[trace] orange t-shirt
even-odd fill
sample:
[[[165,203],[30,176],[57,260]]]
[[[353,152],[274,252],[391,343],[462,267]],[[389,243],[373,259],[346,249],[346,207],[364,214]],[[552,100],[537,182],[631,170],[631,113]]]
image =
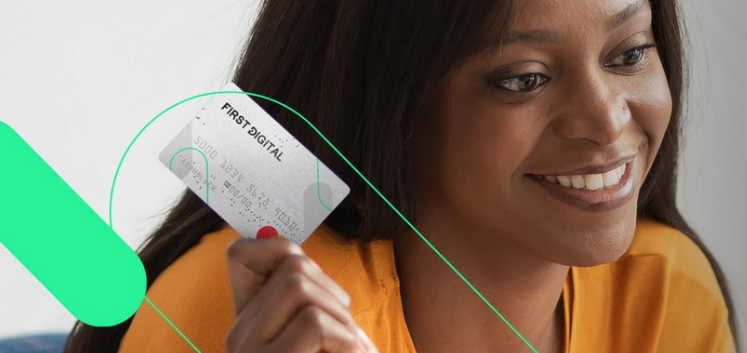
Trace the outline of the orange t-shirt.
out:
[[[735,352],[733,337],[728,324],[728,312],[713,271],[704,255],[690,239],[675,229],[646,220],[639,220],[631,248],[617,262],[593,267],[571,269],[563,290],[565,303],[566,353],[584,352]],[[302,246],[307,255],[318,263],[328,275],[343,287],[353,298],[351,312],[357,323],[372,339],[381,352],[415,352],[404,318],[392,245],[392,241],[354,242],[342,239],[326,226],[322,224]],[[225,352],[225,337],[234,320],[233,303],[224,250],[230,242],[241,237],[233,228],[225,226],[218,231],[205,235],[197,245],[182,256],[162,273],[148,290],[147,296],[202,353]],[[119,353],[196,352],[148,303],[143,302],[121,344]]]

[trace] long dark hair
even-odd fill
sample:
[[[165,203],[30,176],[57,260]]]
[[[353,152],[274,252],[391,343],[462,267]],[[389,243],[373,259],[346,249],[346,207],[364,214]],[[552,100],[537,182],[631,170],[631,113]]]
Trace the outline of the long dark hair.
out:
[[[244,90],[272,97],[294,108],[306,117],[411,221],[415,220],[411,173],[410,138],[414,119],[431,88],[457,63],[480,49],[477,40],[492,23],[507,24],[513,1],[477,0],[437,0],[426,3],[413,0],[323,0],[265,0],[232,81]],[[726,282],[718,263],[685,221],[676,207],[676,179],[685,73],[680,18],[675,0],[651,1],[654,33],[673,98],[672,117],[657,157],[641,189],[638,206],[640,215],[676,228],[695,241],[708,258],[715,272],[728,307],[732,306]],[[262,106],[350,186],[351,194],[324,222],[343,236],[365,240],[388,238],[405,230],[406,224],[299,118],[273,103],[258,101]],[[140,251],[149,287],[163,270],[198,242],[204,234],[218,229],[224,221],[188,189]],[[132,319],[113,327],[97,328],[77,322],[68,341],[66,353],[115,353]],[[730,315],[730,324],[736,338],[734,315]]]

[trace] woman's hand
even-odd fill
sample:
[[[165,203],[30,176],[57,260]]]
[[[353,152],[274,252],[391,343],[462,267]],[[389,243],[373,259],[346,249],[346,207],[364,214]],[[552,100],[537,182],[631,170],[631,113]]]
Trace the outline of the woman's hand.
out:
[[[228,263],[236,316],[234,324],[227,336],[227,348],[229,353],[315,353],[319,352],[340,353],[378,352],[363,331],[359,329],[349,311],[351,298],[311,260],[305,256],[300,247],[288,241],[276,239],[250,240],[243,239],[233,242],[227,249]]]

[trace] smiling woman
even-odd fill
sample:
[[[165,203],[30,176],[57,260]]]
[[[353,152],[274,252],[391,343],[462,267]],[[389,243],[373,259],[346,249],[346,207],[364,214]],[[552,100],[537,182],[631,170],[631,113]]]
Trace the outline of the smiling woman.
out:
[[[716,262],[676,209],[675,187],[684,76],[679,18],[675,1],[608,0],[520,1],[466,0],[424,2],[413,0],[314,1],[267,0],[263,7],[234,80],[242,89],[275,98],[305,114],[429,241],[427,245],[305,124],[277,106],[262,103],[263,107],[352,187],[350,196],[300,248],[281,240],[244,240],[191,192],[187,192],[140,252],[148,274],[148,296],[189,340],[189,344],[147,304],[128,322],[111,328],[75,327],[66,352],[190,352],[196,347],[205,352],[429,352],[736,352],[735,329],[727,285]],[[497,317],[430,247],[432,243],[502,315]]]
[[[587,266],[610,262],[620,257],[632,241],[637,209],[635,199],[654,161],[672,114],[672,103],[665,72],[655,49],[641,50],[655,42],[651,11],[645,2],[618,1],[595,4],[580,2],[570,12],[566,3],[551,6],[537,2],[518,2],[507,36],[509,40],[493,50],[475,55],[452,68],[434,89],[429,104],[414,129],[413,146],[415,155],[431,152],[440,158],[414,158],[415,190],[421,189],[424,200],[418,208],[427,214],[432,207],[441,213],[429,234],[432,239],[445,230],[446,220],[460,216],[449,230],[466,229],[494,243],[480,246],[507,249],[507,240],[548,261],[573,266]],[[604,187],[603,174],[609,175],[617,168],[624,168],[623,182]],[[545,176],[558,178],[571,186],[548,182]],[[471,136],[468,144],[458,142],[457,136]],[[536,222],[537,215],[542,215],[543,222]]]

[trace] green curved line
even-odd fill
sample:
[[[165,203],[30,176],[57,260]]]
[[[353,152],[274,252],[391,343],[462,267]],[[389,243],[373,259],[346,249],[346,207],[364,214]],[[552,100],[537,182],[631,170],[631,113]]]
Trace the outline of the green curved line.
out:
[[[186,150],[193,150],[199,152],[203,157],[205,161],[205,170],[206,198],[206,204],[210,205],[209,204],[209,174],[208,161],[205,154],[199,149],[192,147],[185,147],[175,152],[171,158],[169,164],[169,170],[172,170],[172,164],[177,155],[182,152]]]
[[[119,171],[124,160],[131,147],[148,126],[169,110],[181,104],[197,98],[219,94],[238,94],[247,95],[263,99],[279,105],[290,111],[307,123],[346,163],[359,176],[363,179],[366,183],[426,244],[496,315],[535,353],[539,353],[528,341],[476,288],[472,283],[468,281],[444,255],[439,251],[435,247],[368,179],[328,140],[324,134],[320,131],[307,119],[295,110],[283,103],[272,98],[251,92],[237,91],[214,91],[200,94],[184,99],[170,106],[161,112],[148,122],[138,133],[129,145],[126,150],[120,161],[115,174],[110,193],[109,210],[109,223],[113,230],[112,219],[112,205],[114,188]]]
[[[317,190],[317,195],[320,202],[323,207],[329,211],[332,212],[333,210],[328,207],[323,201],[321,197],[320,190],[320,173],[319,166],[320,162],[318,158],[316,161],[317,183],[316,182]]]

